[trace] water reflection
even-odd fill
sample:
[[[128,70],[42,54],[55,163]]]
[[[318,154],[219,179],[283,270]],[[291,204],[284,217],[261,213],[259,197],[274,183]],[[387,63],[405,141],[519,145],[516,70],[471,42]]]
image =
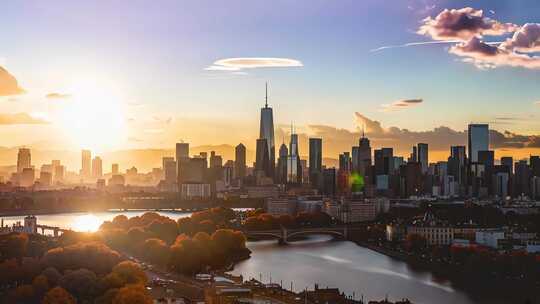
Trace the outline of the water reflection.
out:
[[[418,304],[436,303],[441,304],[505,303],[491,299],[483,301],[473,300],[469,295],[454,287],[446,280],[436,278],[429,272],[411,268],[408,264],[388,257],[346,241],[332,241],[331,236],[311,236],[313,237],[283,246],[274,241],[249,242],[248,246],[253,252],[251,258],[238,264],[233,271],[234,274],[243,274],[245,279],[253,278],[282,283],[284,287],[290,288],[292,282],[293,290],[300,291],[317,283],[322,287],[338,287],[348,295],[355,294],[357,299],[362,295],[369,299],[382,299],[386,296],[393,300],[407,298]]]
[[[52,226],[82,232],[90,232],[97,231],[103,222],[112,220],[116,216],[121,214],[130,217],[139,216],[148,211],[142,210],[131,210],[125,211],[119,210],[117,211],[95,212],[91,213],[87,212],[79,212],[41,215],[37,215],[38,224]],[[159,214],[169,217],[175,220],[182,217],[190,216],[192,214],[187,212],[185,213],[165,211],[160,211]],[[8,217],[2,217],[5,225],[11,225],[16,222],[23,222],[24,216],[10,216]]]

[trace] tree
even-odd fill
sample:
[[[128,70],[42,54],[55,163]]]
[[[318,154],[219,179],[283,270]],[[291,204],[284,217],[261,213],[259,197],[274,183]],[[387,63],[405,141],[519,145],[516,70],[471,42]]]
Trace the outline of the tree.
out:
[[[175,244],[170,247],[171,254],[170,263],[173,268],[178,272],[191,275],[196,273],[200,271],[203,267],[203,257],[199,253],[201,252],[197,242],[194,242],[191,238],[179,236],[175,242]]]
[[[32,285],[35,293],[40,297],[46,293],[49,288],[49,283],[47,277],[41,274],[41,275],[36,276],[32,281]]]
[[[169,246],[162,240],[156,238],[152,238],[147,240],[143,243],[142,250],[143,254],[150,262],[155,263],[161,265],[166,265],[168,261],[170,254]]]
[[[50,286],[49,287],[57,286],[63,276],[58,272],[58,270],[52,267],[48,267],[40,274],[44,276],[47,278],[47,281]]]
[[[21,233],[11,233],[0,237],[0,260],[4,261],[3,260],[11,258],[16,258],[20,263],[22,257],[26,256],[27,249],[29,240],[27,234]]]
[[[77,303],[75,299],[71,294],[61,287],[55,287],[47,292],[45,295],[41,304],[75,304]]]
[[[45,267],[53,267],[61,271],[70,269],[73,270],[83,268],[89,269],[98,274],[105,274],[110,272],[113,267],[121,261],[120,254],[102,243],[96,242],[92,242],[88,243],[80,243],[64,247],[60,247],[49,250],[42,259],[42,261]]]
[[[36,299],[36,295],[32,285],[26,284],[19,286],[15,289],[10,292],[8,296],[9,300],[8,303],[33,303]]]
[[[116,294],[112,302],[114,304],[149,304],[154,303],[152,299],[147,293],[143,286],[137,285],[128,285],[128,286],[121,288]]]
[[[139,266],[139,265],[130,261],[123,261],[115,266],[112,270],[112,274],[113,273],[119,276],[123,283],[123,285],[132,284],[139,284],[144,286],[147,282],[147,278],[145,273]]]
[[[72,294],[79,300],[90,300],[94,298],[97,293],[98,289],[97,281],[97,277],[95,273],[87,269],[77,269],[79,270],[68,271],[62,278],[60,282],[60,286],[64,288]]]

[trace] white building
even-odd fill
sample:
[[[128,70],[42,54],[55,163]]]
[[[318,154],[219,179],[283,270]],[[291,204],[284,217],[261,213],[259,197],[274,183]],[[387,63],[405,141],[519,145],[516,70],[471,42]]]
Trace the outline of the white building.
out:
[[[475,239],[477,244],[483,245],[491,248],[495,248],[495,249],[499,248],[499,243],[500,241],[505,239],[505,233],[503,230],[497,229],[489,229],[485,230],[477,231],[476,234]]]

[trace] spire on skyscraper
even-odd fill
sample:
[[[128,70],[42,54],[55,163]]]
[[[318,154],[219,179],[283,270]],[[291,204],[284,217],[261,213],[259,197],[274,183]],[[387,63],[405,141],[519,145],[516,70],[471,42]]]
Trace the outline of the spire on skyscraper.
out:
[[[266,82],[265,85],[265,108],[268,108],[268,82]]]

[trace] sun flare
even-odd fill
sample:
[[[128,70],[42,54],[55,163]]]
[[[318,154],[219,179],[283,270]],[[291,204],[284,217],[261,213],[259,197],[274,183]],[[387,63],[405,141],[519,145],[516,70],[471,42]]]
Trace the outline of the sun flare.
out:
[[[79,148],[86,148],[99,151],[118,147],[126,137],[126,131],[124,99],[116,87],[108,83],[99,83],[95,81],[78,81],[67,90],[71,97],[61,110],[59,119],[63,130],[65,131],[67,138],[71,143]]]
[[[98,230],[102,222],[98,217],[92,214],[87,214],[85,215],[77,216],[74,220],[72,227],[73,230],[81,232],[94,232]]]

